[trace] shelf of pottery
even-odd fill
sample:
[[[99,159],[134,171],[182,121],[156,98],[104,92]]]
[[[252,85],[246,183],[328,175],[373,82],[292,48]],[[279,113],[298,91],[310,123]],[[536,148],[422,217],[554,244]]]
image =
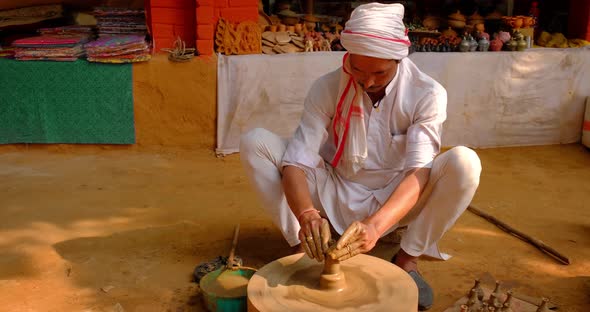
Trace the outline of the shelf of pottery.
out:
[[[540,47],[559,48],[573,48],[587,46],[590,42],[580,39],[567,39],[562,33],[554,33],[542,32],[534,42],[536,18],[532,16],[505,16],[495,11],[484,17],[476,12],[468,17],[458,11],[443,18],[436,16],[427,16],[422,19],[406,25],[409,30],[409,35],[412,42],[411,52],[448,52],[523,51],[536,45]]]
[[[216,30],[216,51],[226,55],[263,53],[264,54],[275,54],[322,51],[344,51],[340,43],[340,33],[343,28],[341,24],[342,18],[329,16],[302,14],[286,9],[270,17],[261,12],[258,23],[250,22],[244,22],[237,24],[233,24],[221,19]]]

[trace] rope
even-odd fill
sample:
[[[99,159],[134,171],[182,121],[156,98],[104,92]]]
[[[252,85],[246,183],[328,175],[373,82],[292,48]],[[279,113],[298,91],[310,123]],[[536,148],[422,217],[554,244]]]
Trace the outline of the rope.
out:
[[[186,62],[190,60],[194,57],[195,53],[195,48],[187,48],[185,43],[179,36],[174,43],[174,49],[165,48],[161,49],[161,50],[169,53],[168,58],[170,61],[179,62]]]

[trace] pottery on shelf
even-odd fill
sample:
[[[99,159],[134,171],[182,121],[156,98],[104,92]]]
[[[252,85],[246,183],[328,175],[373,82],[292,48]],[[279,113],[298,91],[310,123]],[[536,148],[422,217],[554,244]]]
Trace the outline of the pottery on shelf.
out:
[[[524,16],[522,17],[523,21],[523,27],[531,27],[535,25],[536,23],[536,19],[534,17],[530,16]]]
[[[460,44],[459,45],[459,51],[462,52],[469,52],[471,46],[470,43],[469,39],[467,37],[463,37],[463,38]]]
[[[441,21],[439,17],[433,16],[428,16],[423,19],[422,24],[424,27],[430,30],[435,30],[439,28],[441,23]]]
[[[490,46],[490,42],[484,37],[483,37],[479,40],[478,45],[478,50],[483,52],[487,52]]]
[[[456,12],[449,15],[448,14],[448,19],[450,20],[454,20],[466,22],[466,19],[464,15],[459,12],[461,11],[457,10]]]
[[[509,32],[501,31],[498,33],[498,37],[504,44],[508,42],[511,38],[511,36]]]
[[[468,37],[469,41],[469,45],[470,45],[469,51],[471,52],[475,52],[477,50],[478,46],[478,44],[476,40],[471,36]]]
[[[490,50],[493,51],[501,51],[503,46],[503,44],[502,40],[499,39],[498,36],[494,36],[496,37],[491,41],[490,42]]]

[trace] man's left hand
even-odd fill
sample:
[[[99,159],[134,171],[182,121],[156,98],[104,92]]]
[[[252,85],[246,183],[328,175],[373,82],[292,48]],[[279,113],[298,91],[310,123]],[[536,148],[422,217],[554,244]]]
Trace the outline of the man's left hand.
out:
[[[356,221],[349,226],[340,238],[335,245],[331,246],[330,250],[328,251],[328,255],[333,259],[343,261],[361,253],[365,253],[371,250],[375,245],[379,237],[376,227],[372,224]]]

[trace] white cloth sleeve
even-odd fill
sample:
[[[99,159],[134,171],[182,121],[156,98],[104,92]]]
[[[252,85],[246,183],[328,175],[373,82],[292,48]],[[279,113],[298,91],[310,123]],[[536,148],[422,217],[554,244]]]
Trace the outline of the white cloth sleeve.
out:
[[[322,77],[313,84],[306,98],[300,124],[289,143],[283,158],[281,167],[288,165],[316,168],[324,166],[324,160],[319,154],[320,148],[326,140],[328,136],[327,127],[329,126],[334,115],[334,89],[337,86],[332,86]]]
[[[445,90],[441,88],[434,92],[430,92],[419,101],[415,107],[413,115],[413,124],[408,128],[407,135],[405,169],[418,168],[431,168],[433,159],[440,152],[443,123],[446,118],[447,95]]]

